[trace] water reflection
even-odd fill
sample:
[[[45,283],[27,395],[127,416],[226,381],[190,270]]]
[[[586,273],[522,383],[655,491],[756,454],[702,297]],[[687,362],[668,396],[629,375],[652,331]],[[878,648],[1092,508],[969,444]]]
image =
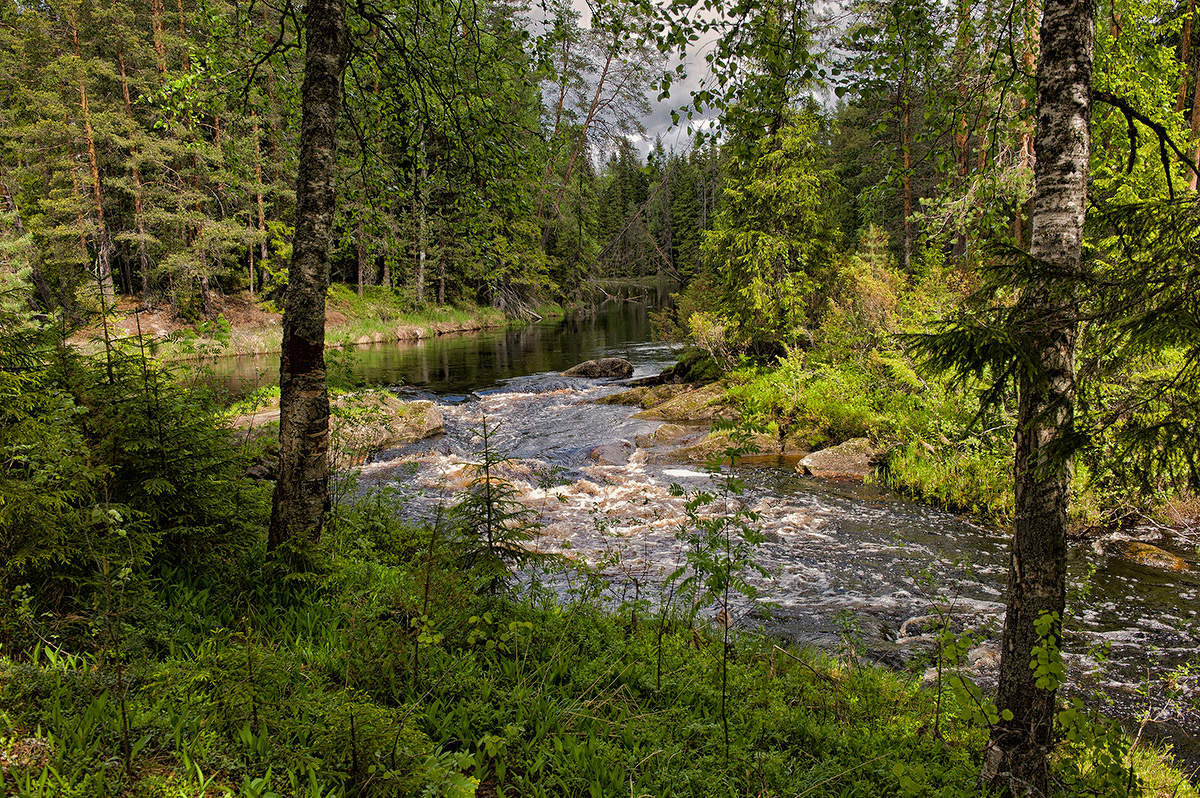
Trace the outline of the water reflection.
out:
[[[369,384],[413,386],[439,394],[465,393],[497,384],[504,379],[536,373],[562,371],[584,360],[602,356],[629,356],[637,345],[651,339],[649,312],[654,304],[665,299],[667,286],[644,289],[653,303],[626,298],[609,299],[592,312],[569,315],[566,319],[466,334],[452,334],[419,341],[372,344],[331,351],[327,356],[331,379]],[[238,394],[277,381],[279,362],[277,354],[218,358],[212,372],[233,393]]]

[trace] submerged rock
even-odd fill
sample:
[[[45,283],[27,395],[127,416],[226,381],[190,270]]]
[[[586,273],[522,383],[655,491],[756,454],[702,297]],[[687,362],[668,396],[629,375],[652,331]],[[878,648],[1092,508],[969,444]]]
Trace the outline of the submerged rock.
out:
[[[797,471],[807,475],[822,478],[851,478],[861,480],[869,476],[873,468],[872,462],[878,452],[867,438],[856,438],[832,447],[808,454],[797,465]]]
[[[563,376],[593,378],[626,378],[633,374],[634,368],[630,361],[623,358],[610,357],[585,361],[563,372]]]
[[[588,454],[589,459],[593,460],[602,465],[624,465],[629,461],[634,449],[633,445],[626,441],[619,441],[611,443],[603,444],[592,449]]]

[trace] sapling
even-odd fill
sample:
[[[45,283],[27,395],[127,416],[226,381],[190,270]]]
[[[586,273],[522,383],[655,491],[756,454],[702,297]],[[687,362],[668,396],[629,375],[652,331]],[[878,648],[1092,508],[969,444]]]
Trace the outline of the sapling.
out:
[[[691,593],[693,608],[714,600],[718,607],[717,618],[721,631],[721,699],[720,708],[726,762],[729,755],[728,687],[728,662],[734,621],[731,602],[734,592],[752,600],[758,593],[746,576],[751,573],[766,575],[766,571],[753,560],[753,552],[763,539],[762,533],[755,525],[760,517],[741,500],[746,487],[734,470],[739,458],[756,451],[752,444],[753,433],[760,431],[744,421],[733,423],[725,421],[714,424],[714,431],[729,433],[729,444],[707,467],[716,485],[716,491],[699,491],[689,495],[685,504],[686,525],[680,535],[689,544],[686,559],[693,572],[680,583],[681,590]],[[686,495],[680,486],[672,485],[672,494]],[[682,575],[678,570],[672,577]]]
[[[532,551],[525,545],[534,538],[536,526],[533,511],[522,502],[512,484],[496,474],[501,466],[513,459],[499,453],[491,443],[499,424],[490,424],[485,414],[481,419],[479,429],[482,446],[479,461],[467,464],[474,476],[459,500],[450,510],[451,518],[461,535],[463,564],[480,576],[484,592],[496,593],[506,584],[513,569],[543,558],[544,554]]]

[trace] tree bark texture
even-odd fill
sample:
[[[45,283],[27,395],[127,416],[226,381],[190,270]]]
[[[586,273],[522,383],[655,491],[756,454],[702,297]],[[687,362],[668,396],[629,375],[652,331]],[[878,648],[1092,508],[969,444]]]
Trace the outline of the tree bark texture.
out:
[[[1181,76],[1177,95],[1176,110],[1182,112],[1186,107],[1188,91],[1191,75],[1190,63],[1191,55],[1192,23],[1195,11],[1195,0],[1188,0],[1188,4],[1181,36],[1180,47]]]
[[[1037,673],[1031,667],[1034,648],[1041,642],[1034,624],[1043,613],[1057,613],[1060,620],[1050,631],[1053,645],[1059,645],[1066,584],[1066,534],[1075,397],[1076,294],[1073,277],[1080,269],[1090,147],[1091,82],[1094,40],[1094,0],[1047,0],[1040,29],[1041,55],[1038,71],[1035,192],[1032,204],[1031,256],[1040,264],[1021,296],[1019,404],[1014,465],[1016,507],[997,707],[1013,715],[993,728],[982,775],[992,786],[1020,795],[1046,795],[1056,692],[1036,687]]]
[[[296,226],[284,310],[280,376],[280,470],[274,493],[268,546],[273,550],[286,543],[318,540],[329,501],[328,478],[329,404],[324,355],[325,296],[329,281],[329,250],[334,216],[337,120],[347,39],[344,0],[308,0],[306,11],[306,48],[297,190]]]

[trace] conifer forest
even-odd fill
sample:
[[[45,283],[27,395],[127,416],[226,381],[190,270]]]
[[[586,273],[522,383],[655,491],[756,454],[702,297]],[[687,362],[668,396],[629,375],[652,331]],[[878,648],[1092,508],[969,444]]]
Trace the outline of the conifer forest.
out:
[[[1200,780],[1200,17],[1194,0],[189,0],[0,0],[0,795],[306,798],[413,796],[1196,796]]]

